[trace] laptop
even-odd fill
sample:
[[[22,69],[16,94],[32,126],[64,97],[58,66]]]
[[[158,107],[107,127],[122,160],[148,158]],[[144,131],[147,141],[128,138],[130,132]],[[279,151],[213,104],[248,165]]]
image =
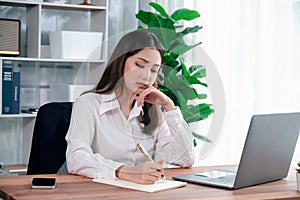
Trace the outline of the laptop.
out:
[[[207,185],[230,189],[237,189],[282,179],[286,177],[288,173],[300,130],[300,113],[283,113],[281,114],[276,114],[254,115],[252,116],[240,161],[240,162],[237,168],[225,168],[215,169],[208,171],[203,171],[196,173],[179,175],[172,177],[176,180],[184,181],[192,183]]]

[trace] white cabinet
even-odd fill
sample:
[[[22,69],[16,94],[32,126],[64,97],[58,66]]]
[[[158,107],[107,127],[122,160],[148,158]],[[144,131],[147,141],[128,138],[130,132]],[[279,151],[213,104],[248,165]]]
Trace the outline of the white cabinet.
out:
[[[0,57],[0,70],[1,78],[0,85],[0,103],[4,97],[2,94],[2,74],[3,64],[7,62],[12,63],[13,69],[21,72],[20,103],[20,110],[31,108],[39,107],[45,103],[56,100],[52,94],[56,92],[55,89],[60,85],[64,86],[69,85],[73,87],[77,85],[95,85],[103,72],[107,55],[107,7],[108,3],[107,0],[97,0],[91,1],[92,5],[88,6],[84,5],[78,5],[84,0],[68,0],[66,4],[58,4],[51,0],[46,1],[38,0],[19,1],[15,0],[5,1],[0,0],[0,18],[18,19],[21,20],[21,55],[17,57]],[[9,164],[27,163],[30,149],[30,145],[35,118],[35,114],[28,114],[24,113],[16,114],[2,114],[2,107],[1,105],[0,118],[0,163]],[[76,57],[69,59],[56,58],[49,56],[50,46],[49,37],[50,33],[55,31],[96,32],[102,32],[101,58],[97,59],[77,59]],[[69,48],[80,47],[80,41],[75,41]]]

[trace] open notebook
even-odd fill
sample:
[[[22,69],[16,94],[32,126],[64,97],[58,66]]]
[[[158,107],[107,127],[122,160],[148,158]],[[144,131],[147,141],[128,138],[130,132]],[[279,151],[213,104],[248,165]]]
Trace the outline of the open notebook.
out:
[[[100,178],[98,179],[92,179],[92,181],[99,183],[107,184],[130,189],[153,193],[153,192],[157,192],[176,188],[186,186],[187,184],[186,182],[171,180],[160,180],[153,184],[147,185],[143,184],[139,184],[127,181],[121,180],[117,180]]]

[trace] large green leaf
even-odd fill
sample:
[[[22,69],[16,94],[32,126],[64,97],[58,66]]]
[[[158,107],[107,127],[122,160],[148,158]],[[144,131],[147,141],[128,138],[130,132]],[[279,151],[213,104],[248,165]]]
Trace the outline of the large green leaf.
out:
[[[189,73],[184,63],[184,61],[182,57],[178,60],[180,60],[180,62],[182,70],[182,74],[184,77],[188,77],[189,75]]]
[[[180,29],[184,27],[183,25],[178,25],[174,24],[175,29]]]
[[[176,93],[175,91],[177,90],[181,90],[185,89],[191,86],[186,86],[186,82],[182,81],[184,80],[179,79],[172,75],[175,72],[171,71],[166,75],[168,76],[165,76],[165,86],[166,86],[171,89]]]
[[[193,27],[188,27],[186,28],[182,31],[177,33],[176,38],[176,40],[182,40],[183,37],[191,33],[195,33],[201,29],[202,29],[202,25],[201,27],[197,25]],[[177,29],[176,25],[175,28]]]
[[[167,87],[163,85],[159,84],[158,87],[159,85],[159,90],[161,91],[169,97],[171,98],[175,105],[175,106],[179,106],[180,108],[180,103],[177,97],[173,92],[172,90],[171,90]]]
[[[161,18],[159,19],[152,20],[149,24],[149,26],[148,30],[156,35],[160,41],[168,51],[169,48],[171,43],[174,39],[176,37],[176,33],[174,25],[171,19],[163,19]]]
[[[160,5],[156,3],[152,2],[150,2],[149,5],[155,9],[157,11],[163,16],[167,18],[170,18],[168,14],[166,12],[164,8]]]
[[[203,28],[201,25],[201,27],[197,25],[193,27],[188,27],[186,28],[181,32],[178,34],[186,35],[190,33],[194,33],[199,31],[199,30]]]
[[[177,74],[177,71],[172,69],[168,71],[170,72],[164,71],[164,82],[165,86],[169,88],[175,93],[178,91],[180,91],[186,99],[190,100],[199,99],[203,99],[207,97],[207,96],[202,94],[198,94],[196,89],[184,78]],[[180,67],[183,69],[184,69],[184,67]]]
[[[197,78],[202,78],[206,77],[206,70],[205,66],[201,65],[192,65],[191,67],[190,65],[189,72],[190,74]]]
[[[166,69],[170,70],[171,69],[167,69],[170,68],[176,70],[177,70],[177,72],[181,70],[182,69],[178,69],[179,63],[176,59],[177,59],[178,55],[171,52],[165,52],[164,55],[163,60],[163,64],[162,62],[163,66],[164,64],[163,71],[166,71]]]
[[[195,10],[191,10],[184,8],[183,9],[179,9],[174,12],[171,16],[171,18],[175,21],[184,20],[191,21],[189,20],[194,20],[196,18],[200,17],[200,14]]]
[[[187,100],[190,100],[199,99],[199,97],[205,97],[202,95],[203,96],[199,96],[199,95],[195,89],[196,88],[194,88],[184,80],[182,79],[174,78],[174,76],[168,75],[164,80],[164,85],[177,94],[179,92],[181,93],[183,97]]]
[[[198,95],[195,89],[192,87],[186,84],[182,84],[178,89],[179,92],[180,90],[185,99],[192,100],[197,99]]]
[[[184,118],[187,123],[191,123],[204,120],[208,118],[208,114],[205,114],[200,113],[193,115],[193,116]]]
[[[188,84],[192,85],[196,84],[195,85],[199,84],[197,85],[203,85],[201,86],[207,87],[207,83],[205,83],[201,81],[197,78],[198,77],[193,75],[187,74],[185,74],[184,78],[188,83]]]
[[[200,42],[194,45],[188,45],[184,43],[181,43],[177,45],[172,49],[170,50],[174,53],[178,55],[182,55],[191,49],[192,49],[197,46],[201,44],[203,42]]]
[[[215,111],[212,109],[211,108],[212,105],[211,104],[201,103],[202,104],[194,105],[189,105],[187,109],[183,111],[182,111],[186,121],[189,123],[195,122],[198,121],[205,119],[211,114]]]
[[[196,138],[205,142],[212,143],[212,141],[206,137],[194,132],[192,132],[193,136]]]
[[[180,107],[182,110],[186,110],[187,108],[187,100],[186,99],[180,91],[176,91],[177,96],[179,103]]]
[[[137,13],[139,14],[136,14],[136,18],[140,20],[142,22],[147,25],[149,25],[150,22],[158,18],[162,18],[160,16],[156,14],[151,12],[148,12],[141,10]]]
[[[207,94],[198,94],[197,97],[199,99],[206,99],[207,98]]]

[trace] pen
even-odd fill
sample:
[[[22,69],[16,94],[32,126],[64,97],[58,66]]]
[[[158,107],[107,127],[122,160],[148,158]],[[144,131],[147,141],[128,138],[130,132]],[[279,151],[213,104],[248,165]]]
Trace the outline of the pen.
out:
[[[154,161],[146,150],[142,145],[143,144],[139,143],[137,144],[137,148],[141,151],[148,161]],[[164,174],[164,170],[162,167],[162,175],[161,175],[164,180],[166,179],[166,176]]]

